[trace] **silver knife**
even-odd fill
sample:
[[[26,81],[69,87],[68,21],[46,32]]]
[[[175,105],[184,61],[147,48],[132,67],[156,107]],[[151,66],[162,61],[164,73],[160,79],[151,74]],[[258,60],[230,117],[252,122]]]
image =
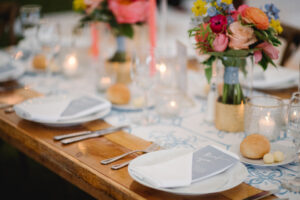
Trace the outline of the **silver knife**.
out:
[[[244,199],[242,200],[257,200],[273,195],[273,194],[279,192],[276,190],[272,190],[270,191],[264,191],[257,194],[251,196]]]
[[[94,131],[84,131],[76,133],[69,134],[57,136],[54,137],[54,140],[62,140],[60,141],[64,144],[69,144],[78,141],[90,138],[98,137],[104,135],[118,131],[125,128],[129,128],[128,124],[123,126],[115,127],[110,127],[105,129]],[[70,138],[68,139],[65,138]]]

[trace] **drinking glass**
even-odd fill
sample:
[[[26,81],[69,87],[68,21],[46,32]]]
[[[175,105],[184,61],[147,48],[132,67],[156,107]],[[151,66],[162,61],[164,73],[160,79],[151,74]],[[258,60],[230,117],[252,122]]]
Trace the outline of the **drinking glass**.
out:
[[[297,160],[299,161],[300,141],[300,92],[295,92],[292,97],[288,106],[288,122],[287,129],[288,127],[288,132],[292,135],[294,144],[295,144],[296,150]],[[283,187],[284,187],[292,191],[299,192],[300,192],[300,166],[298,166],[298,173],[296,177],[294,179],[290,180],[284,180],[282,183]]]
[[[143,99],[142,116],[138,117],[137,120],[134,120],[134,123],[141,125],[147,125],[152,123],[154,121],[150,118],[149,113],[150,102],[149,99],[149,93],[152,88],[153,88],[157,81],[155,65],[155,59],[151,55],[150,51],[141,50],[141,51],[133,53],[132,60],[131,74],[131,78],[133,82],[138,88],[142,90],[143,94]]]
[[[26,30],[36,27],[39,23],[40,19],[40,15],[41,7],[40,5],[36,5],[32,4],[33,5],[25,5],[20,8],[20,17],[22,28],[23,34],[25,34]]]
[[[41,20],[40,23],[38,30],[37,37],[39,43],[42,48],[41,49],[41,53],[45,56],[46,62],[46,73],[45,82],[46,86],[50,86],[52,85],[51,81],[52,77],[52,72],[57,71],[57,66],[54,61],[58,55],[60,51],[61,47],[60,46],[60,27],[58,23],[56,23],[50,22],[46,20]]]

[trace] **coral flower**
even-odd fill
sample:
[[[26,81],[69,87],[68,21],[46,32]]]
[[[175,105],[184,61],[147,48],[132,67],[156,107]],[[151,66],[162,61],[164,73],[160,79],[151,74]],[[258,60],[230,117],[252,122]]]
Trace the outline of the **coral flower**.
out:
[[[111,10],[116,18],[118,23],[122,24],[126,23],[131,24],[139,22],[143,22],[147,20],[149,8],[149,1],[147,0],[136,0],[132,1],[126,0],[108,0],[109,9]]]
[[[209,22],[210,22],[210,26],[213,32],[216,33],[220,33],[225,31],[226,29],[227,23],[227,19],[224,15],[218,14],[220,15],[217,15],[211,18]]]
[[[243,10],[242,15],[243,19],[248,23],[253,23],[257,28],[261,30],[265,30],[268,29],[269,25],[269,20],[267,16],[261,9],[253,7],[248,7]]]

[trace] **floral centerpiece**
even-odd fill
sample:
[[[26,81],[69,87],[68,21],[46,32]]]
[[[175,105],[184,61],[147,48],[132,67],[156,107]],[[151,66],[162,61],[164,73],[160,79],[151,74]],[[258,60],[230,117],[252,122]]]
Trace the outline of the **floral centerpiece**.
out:
[[[263,9],[242,5],[235,9],[231,0],[196,0],[192,8],[196,21],[195,27],[189,30],[189,37],[195,37],[196,47],[200,54],[207,54],[209,58],[203,62],[207,65],[204,71],[209,82],[212,76],[212,64],[216,59],[220,59],[224,66],[224,78],[223,93],[220,101],[224,104],[239,105],[246,101],[239,81],[238,75],[240,69],[245,72],[246,60],[248,56],[254,57],[255,63],[260,65],[265,70],[269,64],[275,65],[272,60],[278,58],[279,51],[274,47],[281,45],[277,35],[282,32],[282,28],[278,19],[279,10],[272,4],[266,4]]]
[[[147,0],[73,0],[73,6],[74,10],[80,12],[84,15],[80,22],[80,26],[83,26],[85,23],[93,21],[100,21],[108,24],[111,29],[112,33],[116,36],[117,42],[117,49],[110,61],[115,62],[126,62],[125,44],[124,37],[133,38],[134,33],[133,24],[142,24],[148,19],[149,1]]]

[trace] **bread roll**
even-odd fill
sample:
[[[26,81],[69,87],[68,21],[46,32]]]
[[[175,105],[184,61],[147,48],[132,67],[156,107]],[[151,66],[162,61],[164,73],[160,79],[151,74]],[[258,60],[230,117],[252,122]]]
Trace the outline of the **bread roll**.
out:
[[[45,56],[41,54],[36,54],[38,55],[35,55],[33,59],[32,64],[35,69],[41,70],[45,70],[46,68],[46,58]]]
[[[268,139],[264,136],[259,134],[252,134],[248,136],[241,142],[240,147],[240,151],[243,156],[247,158],[254,159],[259,159],[263,158],[264,155],[270,152],[270,143]]]
[[[130,91],[127,86],[123,84],[117,83],[108,88],[107,93],[107,98],[112,102],[110,103],[122,105],[123,104],[128,104],[130,100]]]

